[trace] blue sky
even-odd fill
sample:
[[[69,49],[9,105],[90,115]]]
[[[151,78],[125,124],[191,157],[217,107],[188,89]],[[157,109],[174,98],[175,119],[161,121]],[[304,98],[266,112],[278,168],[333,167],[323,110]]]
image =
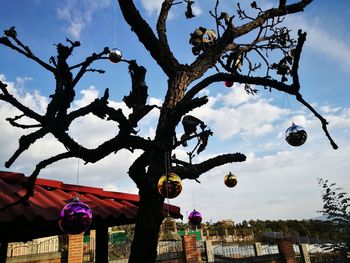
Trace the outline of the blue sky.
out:
[[[350,33],[347,27],[350,23],[350,3],[346,0],[331,1],[315,0],[304,12],[286,18],[285,23],[296,32],[300,28],[308,33],[301,60],[300,75],[302,95],[330,122],[329,129],[340,148],[334,152],[323,133],[319,121],[293,98],[274,91],[270,93],[259,87],[258,95],[248,96],[240,85],[235,84],[232,88],[227,88],[222,84],[216,84],[204,91],[210,98],[208,105],[192,113],[207,123],[214,133],[206,152],[197,157],[195,161],[200,161],[214,155],[229,152],[244,152],[248,157],[246,162],[217,168],[201,177],[201,184],[185,180],[183,193],[170,203],[180,206],[184,215],[194,208],[202,212],[205,221],[224,219],[239,221],[246,219],[294,219],[313,218],[321,208],[320,188],[317,184],[317,177],[328,179],[350,192],[349,172],[350,168],[350,88]],[[19,37],[38,56],[46,62],[55,52],[55,44],[65,41],[65,37],[81,41],[82,46],[76,49],[70,62],[79,62],[92,53],[102,50],[105,46],[119,48],[126,59],[135,59],[148,69],[146,80],[149,87],[149,103],[161,103],[166,87],[166,78],[141,45],[123,20],[115,0],[74,0],[54,1],[32,0],[3,1],[0,11],[0,30],[16,26]],[[0,46],[0,79],[7,82],[12,92],[28,105],[43,112],[47,103],[47,96],[53,92],[54,78],[37,65],[12,51]],[[106,74],[86,74],[77,88],[77,99],[72,106],[77,107],[85,105],[98,96],[108,87],[111,92],[111,105],[127,110],[121,100],[130,90],[130,80],[126,64],[114,64],[101,60],[94,67],[106,69]],[[80,184],[100,187],[110,190],[137,193],[136,188],[126,174],[129,165],[134,157],[127,151],[106,158],[97,164],[80,165]],[[207,13],[213,0],[196,1],[195,10],[197,17],[191,20],[184,19],[184,5],[175,5],[168,22],[168,35],[175,54],[181,62],[189,63],[194,59],[188,41],[190,32],[200,25],[210,28],[216,28]],[[78,119],[69,132],[82,143],[91,147],[113,135],[113,126],[89,116],[84,119]],[[49,135],[36,144],[15,162],[9,170],[30,174],[37,162],[63,150]],[[9,126],[5,118],[16,114],[11,107],[0,102],[0,122],[2,133],[0,140],[0,169],[5,170],[3,164],[15,150],[22,131]],[[57,163],[44,170],[40,176],[70,183],[76,183],[77,159]],[[290,111],[295,122],[305,128],[309,136],[307,142],[301,147],[290,147],[284,140],[284,132],[291,122]],[[161,0],[141,0],[135,2],[146,19],[154,27]],[[152,111],[142,123],[140,134],[151,137],[154,133],[157,111]],[[231,190],[223,185],[223,177],[230,171],[238,176],[238,185]],[[222,0],[222,9],[234,14],[233,1]],[[278,1],[257,1],[264,9],[273,6]],[[177,156],[186,158],[187,148],[179,148],[176,152]],[[249,1],[242,1],[242,5],[249,6]],[[178,127],[179,137],[183,128]]]

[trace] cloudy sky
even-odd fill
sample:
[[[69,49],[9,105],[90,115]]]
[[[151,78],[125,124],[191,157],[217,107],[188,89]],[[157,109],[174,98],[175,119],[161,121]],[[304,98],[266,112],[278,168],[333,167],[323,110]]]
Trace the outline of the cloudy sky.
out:
[[[259,92],[256,96],[247,95],[242,86],[236,84],[228,89],[221,83],[213,85],[204,91],[210,98],[209,103],[192,114],[202,119],[214,132],[206,152],[194,159],[198,162],[221,153],[243,152],[248,157],[245,163],[227,165],[214,169],[200,178],[201,184],[187,180],[183,182],[183,192],[178,198],[171,200],[171,204],[180,206],[184,215],[194,209],[201,212],[205,221],[227,219],[239,222],[245,219],[309,219],[320,215],[317,211],[321,209],[321,190],[317,183],[317,178],[329,179],[350,192],[350,182],[348,178],[350,169],[350,90],[350,33],[347,27],[350,23],[350,3],[346,0],[331,1],[315,0],[304,12],[287,18],[284,23],[296,32],[300,28],[308,33],[301,60],[300,75],[302,95],[329,121],[330,133],[339,146],[339,150],[333,150],[326,138],[317,119],[293,98],[275,91],[269,92],[258,86]],[[55,52],[55,44],[65,41],[65,37],[81,41],[82,46],[76,49],[71,59],[71,63],[79,62],[92,53],[101,51],[105,46],[120,48],[127,59],[135,59],[148,69],[146,80],[149,87],[149,104],[161,104],[166,88],[166,78],[145,51],[124,21],[115,0],[65,0],[61,1],[23,0],[3,1],[0,11],[0,29],[4,30],[16,25],[19,38],[38,56],[46,62]],[[85,165],[75,159],[54,164],[42,171],[40,177],[58,180],[68,183],[76,183],[79,166],[79,183],[116,191],[137,193],[137,189],[127,175],[127,169],[136,155],[125,151],[109,156],[98,163]],[[0,80],[7,83],[10,91],[21,101],[41,113],[45,111],[49,96],[54,90],[54,77],[34,63],[25,59],[13,51],[0,46]],[[0,101],[0,170],[9,170],[30,174],[38,161],[63,151],[63,147],[48,136],[39,141],[26,152],[8,169],[3,165],[17,148],[19,138],[24,132],[10,126],[4,119],[16,115],[16,110]],[[102,94],[105,88],[110,88],[110,104],[127,112],[127,108],[121,101],[124,95],[129,94],[130,80],[126,65],[97,62],[95,67],[106,69],[106,75],[87,74],[77,87],[77,97],[71,107],[77,108],[87,104]],[[189,21],[184,18],[185,5],[176,5],[171,12],[168,24],[168,32],[174,54],[185,64],[194,60],[188,41],[190,32],[200,25],[210,28],[216,28],[208,13],[214,1],[210,0],[196,1],[194,8],[196,18]],[[115,126],[89,116],[74,122],[69,133],[87,147],[92,147],[114,135]],[[284,133],[292,121],[304,127],[308,134],[308,141],[301,147],[291,147],[284,141]],[[135,2],[151,26],[155,24],[161,0],[140,0]],[[140,135],[153,136],[158,112],[152,111],[141,123]],[[238,177],[238,185],[234,188],[226,188],[222,178],[231,171]],[[222,0],[221,9],[235,15],[235,1]],[[175,151],[178,157],[186,158],[186,153],[189,149],[181,147]],[[263,8],[272,7],[277,1],[260,1]],[[241,0],[242,5],[249,6],[249,1]],[[233,22],[240,23],[237,15]],[[183,131],[178,127],[179,137]]]

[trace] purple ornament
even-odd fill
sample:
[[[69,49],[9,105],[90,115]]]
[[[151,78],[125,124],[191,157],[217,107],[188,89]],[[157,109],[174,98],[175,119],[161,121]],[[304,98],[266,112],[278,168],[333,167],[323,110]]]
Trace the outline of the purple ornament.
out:
[[[88,205],[82,202],[80,202],[79,198],[75,198],[72,202],[68,203],[61,211],[59,217],[59,225],[62,231],[68,234],[78,234],[84,232],[88,228],[91,223],[92,219],[92,212]]]
[[[202,218],[201,213],[195,210],[194,210],[189,214],[188,219],[188,220],[190,224],[195,226],[199,225],[202,221]]]

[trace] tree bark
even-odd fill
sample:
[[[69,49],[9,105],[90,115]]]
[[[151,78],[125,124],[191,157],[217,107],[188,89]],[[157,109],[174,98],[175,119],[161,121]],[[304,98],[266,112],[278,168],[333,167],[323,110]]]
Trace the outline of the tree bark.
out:
[[[138,263],[142,262],[146,263],[150,263],[155,261],[157,256],[157,249],[159,230],[161,222],[163,218],[162,211],[164,200],[158,193],[155,187],[146,189],[146,188],[141,189],[139,193],[140,197],[138,214],[135,229],[134,236],[131,247],[131,253],[129,259],[129,263]]]

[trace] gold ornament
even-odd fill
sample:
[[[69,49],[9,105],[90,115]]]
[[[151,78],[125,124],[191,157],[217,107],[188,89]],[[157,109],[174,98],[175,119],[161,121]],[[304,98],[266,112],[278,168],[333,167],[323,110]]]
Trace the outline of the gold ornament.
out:
[[[236,186],[237,182],[237,179],[235,175],[233,175],[230,171],[229,174],[227,174],[224,178],[224,182],[226,186],[231,188],[235,186]]]
[[[168,173],[168,177],[167,175],[162,175],[159,180],[158,183],[157,187],[158,191],[163,197],[168,198],[174,198],[178,196],[181,192],[182,190],[182,182],[179,176],[174,173]]]

